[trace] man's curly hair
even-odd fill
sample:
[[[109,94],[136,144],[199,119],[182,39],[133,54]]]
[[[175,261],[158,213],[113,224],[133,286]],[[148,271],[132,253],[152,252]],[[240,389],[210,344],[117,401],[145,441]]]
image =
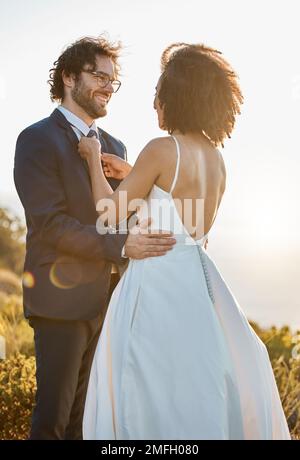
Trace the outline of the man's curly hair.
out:
[[[95,70],[95,57],[98,55],[110,57],[114,65],[116,78],[119,73],[120,67],[118,63],[119,54],[121,47],[120,41],[115,44],[110,42],[103,36],[97,37],[85,37],[78,40],[66,48],[65,50],[53,64],[54,68],[50,69],[50,77],[48,81],[51,87],[50,92],[51,101],[62,101],[64,97],[64,85],[62,77],[63,70],[68,77],[71,74],[78,78],[85,64],[91,64],[91,70]]]
[[[237,81],[238,77],[227,61],[222,56],[221,52],[201,44],[174,43],[164,50],[161,59],[161,68],[162,72],[158,94],[158,98],[164,114],[164,128],[171,134],[174,130],[178,130],[183,134],[189,132],[202,133],[208,137],[215,146],[223,145],[224,139],[230,136],[235,124],[236,115],[240,113],[240,106],[243,102],[243,97]]]

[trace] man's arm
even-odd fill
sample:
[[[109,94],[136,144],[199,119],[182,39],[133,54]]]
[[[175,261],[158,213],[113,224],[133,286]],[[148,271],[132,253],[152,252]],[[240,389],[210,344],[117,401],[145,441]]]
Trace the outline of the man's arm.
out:
[[[37,128],[29,128],[22,132],[17,141],[15,157],[14,174],[15,185],[24,208],[40,238],[47,243],[51,245],[57,250],[87,259],[100,260],[104,259],[121,265],[125,261],[121,256],[121,250],[128,236],[109,234],[101,235],[97,233],[96,226],[92,225],[83,225],[76,219],[67,214],[67,205],[56,157],[53,150],[47,141],[45,134],[40,132]]]

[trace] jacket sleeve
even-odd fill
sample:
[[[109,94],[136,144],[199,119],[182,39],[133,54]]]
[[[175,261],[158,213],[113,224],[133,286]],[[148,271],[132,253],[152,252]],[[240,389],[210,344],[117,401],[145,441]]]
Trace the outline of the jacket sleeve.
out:
[[[124,149],[124,160],[128,162],[128,159],[127,150],[126,146],[122,143],[122,145]]]
[[[95,260],[101,260],[105,259],[111,262],[122,265],[127,260],[121,257],[121,250],[127,238],[127,234],[99,234],[96,229],[96,225],[83,225],[76,219],[68,215],[66,198],[55,152],[55,148],[38,128],[31,127],[22,132],[18,138],[16,147],[14,169],[14,180],[17,191],[26,213],[33,227],[41,239],[58,250],[78,257]]]

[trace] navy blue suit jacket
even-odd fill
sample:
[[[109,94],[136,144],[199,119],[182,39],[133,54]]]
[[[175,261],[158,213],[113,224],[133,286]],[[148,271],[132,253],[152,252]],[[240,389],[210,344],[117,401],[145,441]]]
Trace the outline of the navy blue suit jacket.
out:
[[[112,262],[121,265],[127,262],[121,255],[121,250],[127,238],[127,234],[110,234],[100,235],[96,229],[97,213],[95,207],[87,164],[78,153],[78,139],[69,123],[59,110],[55,109],[51,115],[27,128],[19,135],[16,146],[14,170],[14,178],[17,191],[24,208],[27,226],[25,270],[23,293],[25,317],[36,316],[69,320],[90,319],[95,318],[107,304]],[[116,154],[126,160],[126,150],[124,144],[99,128],[100,139],[103,151]],[[120,182],[111,179],[111,186],[115,189]]]

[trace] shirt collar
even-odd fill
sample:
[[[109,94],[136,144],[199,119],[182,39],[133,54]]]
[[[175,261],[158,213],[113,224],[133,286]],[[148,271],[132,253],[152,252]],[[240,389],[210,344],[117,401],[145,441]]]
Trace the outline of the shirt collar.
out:
[[[98,135],[98,130],[95,121],[93,122],[91,126],[88,126],[82,119],[77,116],[72,112],[64,107],[60,105],[57,108],[65,117],[71,125],[75,127],[85,136],[87,136],[87,135],[92,128]]]

